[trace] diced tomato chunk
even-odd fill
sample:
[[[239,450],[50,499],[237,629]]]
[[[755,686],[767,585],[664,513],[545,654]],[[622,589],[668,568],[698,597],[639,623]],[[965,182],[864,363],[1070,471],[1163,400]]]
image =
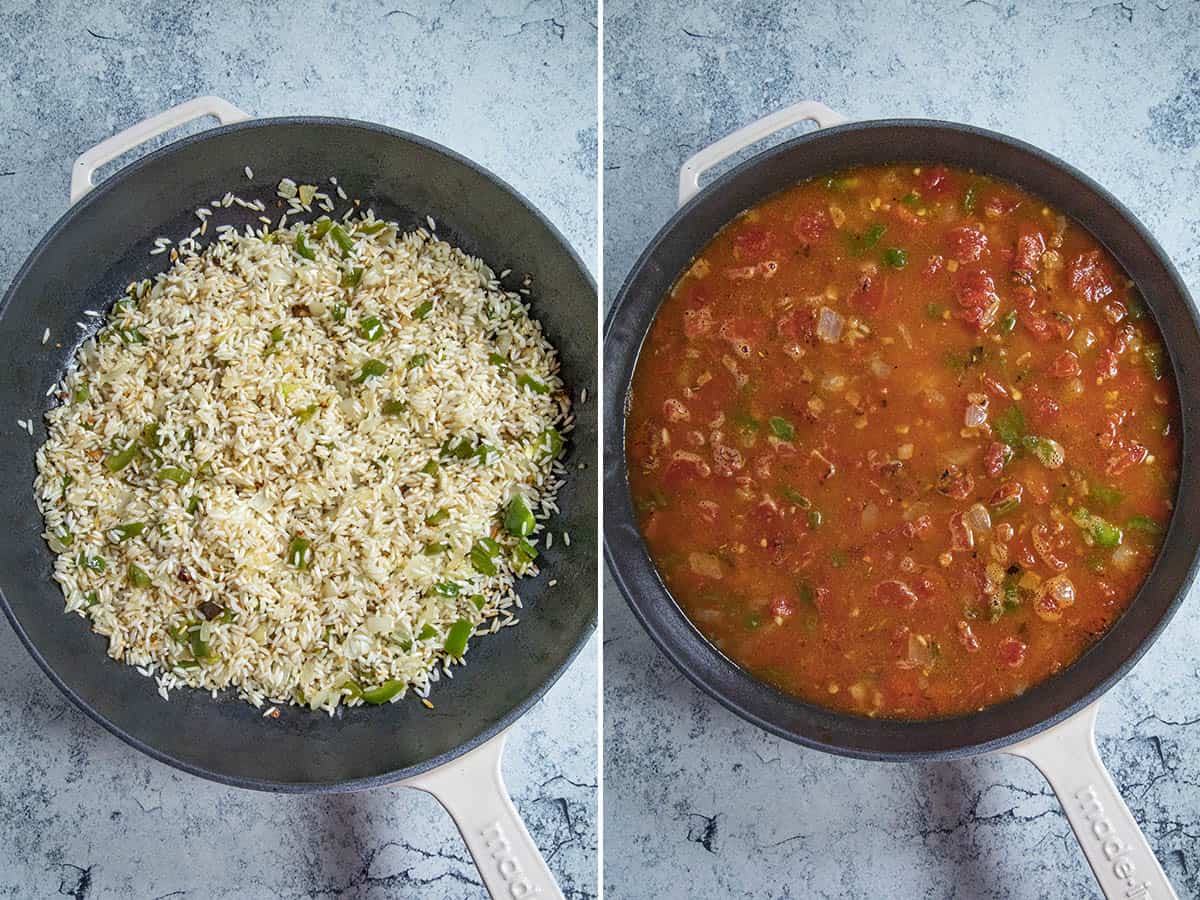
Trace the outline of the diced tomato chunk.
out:
[[[1017,539],[1012,546],[1016,560],[1024,567],[1029,568],[1036,566],[1040,563],[1037,555],[1033,548],[1026,541]]]
[[[771,498],[767,498],[760,501],[754,508],[751,514],[752,518],[762,524],[770,523],[776,520],[780,517],[780,511],[778,505]]]
[[[920,176],[921,193],[928,196],[941,196],[953,190],[952,176],[948,169],[943,166],[934,166],[923,170]]]
[[[818,312],[817,307],[810,305],[804,305],[786,312],[778,321],[776,326],[779,336],[789,341],[810,342],[814,339]]]
[[[699,478],[707,478],[711,473],[711,468],[707,462],[697,454],[687,451],[675,451],[665,469],[663,475],[664,481],[676,488]]]
[[[1100,251],[1092,250],[1077,256],[1069,262],[1067,270],[1069,289],[1083,299],[1092,303],[1100,302],[1113,293],[1114,288]]]
[[[882,275],[864,272],[860,275],[850,299],[857,308],[868,314],[877,312],[886,299],[887,289],[887,281]]]
[[[744,457],[738,449],[724,444],[718,444],[712,448],[713,461],[714,467],[718,474],[728,477],[744,467]]]
[[[1074,323],[1068,314],[1059,312],[1051,316],[1045,316],[1033,310],[1022,310],[1019,314],[1019,318],[1023,326],[1040,340],[1046,341],[1055,340],[1066,341],[1074,334]]]
[[[999,486],[989,499],[989,505],[994,507],[1001,504],[1008,504],[1014,502],[1019,503],[1023,493],[1023,487],[1021,483],[1016,481],[1007,481]]]
[[[989,477],[997,477],[1003,470],[1006,458],[1012,453],[1011,449],[1007,444],[994,440],[985,451],[983,460],[985,471]]]
[[[1109,458],[1106,468],[1107,475],[1118,475],[1131,468],[1144,462],[1148,454],[1148,450],[1142,445],[1134,441],[1127,441],[1117,453]]]
[[[905,522],[901,529],[901,532],[905,538],[910,539],[924,540],[932,530],[933,524],[932,518],[928,515],[922,515],[909,522]]]
[[[683,311],[684,331],[685,335],[690,341],[705,336],[710,333],[714,325],[714,319],[711,311],[707,306],[697,309],[688,309]]]
[[[950,549],[956,552],[963,552],[971,550],[974,546],[974,538],[971,529],[966,525],[963,512],[955,512],[949,518],[949,527],[951,540]]]
[[[990,393],[998,397],[1006,398],[1010,397],[1010,392],[1005,386],[995,379],[987,375],[982,375],[981,381],[985,389]]]
[[[1118,355],[1123,354],[1136,335],[1135,329],[1130,325],[1124,325],[1117,329],[1110,345],[1112,351]]]
[[[956,285],[956,299],[961,309],[960,318],[980,331],[985,331],[995,324],[999,313],[1000,301],[996,292],[994,280],[984,269],[960,269]]]
[[[738,354],[744,357],[749,357],[753,351],[763,343],[769,330],[769,323],[754,318],[745,317],[726,320],[718,330],[718,336],[729,343]]]
[[[913,580],[912,586],[913,590],[921,600],[929,600],[933,598],[944,585],[927,572],[920,572]]]
[[[946,235],[945,242],[949,255],[961,263],[978,262],[987,248],[989,242],[985,233],[973,224],[966,224],[950,229]]]
[[[785,619],[796,613],[797,603],[796,599],[785,595],[778,595],[772,601],[770,607],[770,611],[773,617]]]
[[[793,232],[800,240],[806,243],[812,243],[821,239],[832,224],[830,216],[825,208],[816,208],[799,213],[793,223]]]
[[[875,591],[875,598],[881,605],[903,609],[912,609],[918,601],[916,594],[904,583],[896,580],[884,580],[877,585]]]
[[[892,214],[902,222],[909,227],[924,227],[928,225],[928,219],[920,216],[907,207],[902,205],[894,205],[891,209]]]
[[[1061,406],[1057,401],[1043,393],[1037,392],[1032,394],[1030,406],[1032,420],[1040,426],[1045,426],[1056,422],[1061,411]]]
[[[956,500],[964,500],[971,495],[974,490],[975,484],[973,476],[968,472],[953,464],[949,464],[940,474],[937,483],[937,491]]]
[[[1096,370],[1098,377],[1105,379],[1111,379],[1116,377],[1119,371],[1119,358],[1113,350],[1108,348],[1104,348],[1099,352]]]
[[[1021,200],[1018,196],[1001,191],[997,191],[989,196],[984,204],[984,215],[990,218],[1000,217],[1012,212],[1020,205]]]
[[[998,649],[1000,661],[1011,668],[1019,668],[1025,661],[1027,645],[1022,641],[1014,637],[1008,637],[1000,642]]]
[[[1082,372],[1077,355],[1072,350],[1065,350],[1052,361],[1049,371],[1052,376],[1062,378],[1077,376]]]
[[[1046,251],[1046,245],[1045,240],[1041,232],[1026,224],[1022,224],[1018,236],[1012,264],[1012,269],[1018,276],[1027,281],[1040,270],[1043,257]]]
[[[670,422],[678,422],[690,420],[690,412],[685,404],[679,400],[674,398],[668,398],[663,405],[663,416]]]
[[[734,252],[737,259],[753,262],[758,262],[767,256],[774,246],[774,234],[769,230],[760,226],[752,225],[746,225],[741,228],[734,239]]]

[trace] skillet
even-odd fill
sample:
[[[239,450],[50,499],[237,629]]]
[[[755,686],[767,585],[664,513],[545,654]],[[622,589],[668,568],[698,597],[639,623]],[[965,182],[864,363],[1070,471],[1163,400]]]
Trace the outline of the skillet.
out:
[[[0,603],[19,637],[53,682],[85,713],[132,746],[178,769],[233,786],[287,793],[351,791],[400,782],[432,792],[451,810],[493,896],[561,895],[504,790],[498,771],[504,731],[542,696],[575,657],[595,627],[597,586],[594,555],[597,511],[595,472],[597,438],[595,409],[578,403],[559,503],[563,511],[549,525],[575,536],[576,553],[557,546],[542,556],[542,576],[518,582],[525,608],[521,624],[473,644],[469,664],[434,689],[432,712],[412,699],[380,707],[346,709],[334,717],[289,707],[274,721],[228,692],[217,700],[195,690],[177,690],[167,704],[158,697],[153,681],[106,657],[104,640],[77,616],[65,615],[33,490],[35,448],[45,440],[42,414],[53,404],[45,389],[59,380],[84,335],[76,326],[85,309],[104,309],[131,282],[167,268],[169,257],[147,255],[159,234],[178,239],[198,224],[193,211],[232,191],[247,200],[262,199],[277,218],[275,187],[283,176],[320,185],[335,174],[349,195],[408,229],[436,220],[438,235],[500,269],[511,267],[510,290],[528,273],[533,280],[533,313],[560,354],[563,378],[574,396],[596,382],[595,285],[565,239],[520,194],[475,163],[422,138],[383,126],[342,119],[302,117],[254,120],[219,97],[201,97],[140,123],[83,154],[73,167],[72,205],[30,254],[0,305],[0,514],[9,532],[0,544]],[[93,190],[94,170],[159,134],[209,115],[222,126],[169,144],[123,169]],[[259,213],[233,206],[214,216],[238,227],[255,222]],[[32,418],[33,437],[12,423]]]
[[[614,578],[634,613],[660,648],[696,685],[743,718],[783,738],[827,752],[866,759],[900,761],[948,759],[1001,750],[1030,759],[1051,782],[1103,892],[1110,898],[1175,897],[1171,886],[1099,758],[1093,737],[1097,702],[1143,655],[1175,613],[1195,574],[1200,540],[1193,517],[1200,506],[1200,482],[1194,467],[1200,421],[1200,328],[1186,288],[1157,242],[1123,205],[1090,178],[1040,149],[1006,136],[965,125],[925,120],[888,120],[851,123],[821,103],[801,102],[744,127],[686,160],[680,174],[680,208],[658,233],[632,268],[606,320],[604,353],[605,505],[605,554]],[[723,655],[694,627],[663,585],[638,531],[627,479],[624,432],[627,398],[641,345],[663,298],[694,257],[725,224],[766,197],[798,181],[850,167],[901,161],[932,161],[985,172],[1025,187],[1085,226],[1113,254],[1140,289],[1163,334],[1179,388],[1182,412],[1182,465],[1175,510],[1155,566],[1126,612],[1074,665],[1010,701],[967,715],[928,721],[900,721],[848,715],[812,705],[761,682]],[[700,189],[700,174],[749,145],[802,120],[816,123],[817,130],[758,154]]]

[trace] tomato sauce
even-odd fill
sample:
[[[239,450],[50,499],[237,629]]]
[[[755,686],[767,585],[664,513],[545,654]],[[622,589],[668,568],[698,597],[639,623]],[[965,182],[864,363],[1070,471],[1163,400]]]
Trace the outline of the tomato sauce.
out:
[[[739,216],[712,240],[666,297],[640,353],[626,425],[630,484],[643,537],[669,590],[694,623],[720,650],[759,678],[811,702],[855,714],[916,719],[967,713],[1012,697],[1073,663],[1123,612],[1149,571],[1171,514],[1180,460],[1178,402],[1161,336],[1131,281],[1090,233],[1023,189],[980,174],[939,166],[910,164],[856,169],[795,185]]]

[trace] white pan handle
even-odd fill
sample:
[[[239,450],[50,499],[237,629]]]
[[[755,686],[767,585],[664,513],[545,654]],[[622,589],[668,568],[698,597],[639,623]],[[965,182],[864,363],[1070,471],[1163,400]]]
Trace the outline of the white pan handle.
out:
[[[404,784],[430,793],[444,806],[456,823],[493,900],[518,900],[535,897],[539,900],[564,900],[559,887],[513,805],[503,781],[500,765],[506,734],[502,733],[479,747],[438,768],[408,780]]]
[[[1042,772],[1057,796],[1101,889],[1108,900],[1179,900],[1139,826],[1121,797],[1098,754],[1094,734],[1098,703],[1094,703],[1077,714],[1031,739],[1005,750],[1028,760]]]
[[[150,139],[199,118],[210,116],[215,118],[223,125],[248,120],[250,116],[227,101],[214,96],[202,96],[178,105],[129,127],[81,154],[73,164],[71,176],[70,200],[74,204],[94,187],[92,177],[99,167],[117,158]]]
[[[813,121],[820,129],[845,123],[848,119],[818,101],[802,101],[768,115],[743,127],[694,154],[681,167],[679,181],[679,206],[683,205],[700,191],[699,178],[704,172],[748,146],[761,140],[783,129],[803,121]]]

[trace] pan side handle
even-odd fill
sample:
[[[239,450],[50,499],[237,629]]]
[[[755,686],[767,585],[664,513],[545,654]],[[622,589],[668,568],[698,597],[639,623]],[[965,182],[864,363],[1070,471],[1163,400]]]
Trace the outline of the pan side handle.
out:
[[[212,116],[222,125],[248,120],[250,116],[227,101],[215,96],[202,96],[178,105],[127,128],[81,154],[72,166],[70,200],[73,205],[94,187],[92,179],[96,170],[101,166],[119,157],[152,138],[199,118]]]
[[[525,827],[507,792],[500,766],[506,735],[502,733],[449,763],[404,782],[408,786],[429,792],[446,808],[455,822],[493,900],[519,900],[530,897],[540,900],[562,900],[563,896],[553,876]]]
[[[1098,703],[1094,703],[1077,714],[1033,738],[1005,750],[1030,761],[1042,772],[1057,796],[1101,889],[1108,900],[1179,900],[1140,828],[1118,791],[1098,754],[1094,734]]]
[[[804,121],[813,121],[819,129],[842,124],[848,119],[818,101],[802,101],[772,113],[741,128],[701,150],[686,160],[680,171],[679,182],[679,206],[682,206],[700,191],[699,179],[704,172],[750,145],[758,142],[783,129]]]

